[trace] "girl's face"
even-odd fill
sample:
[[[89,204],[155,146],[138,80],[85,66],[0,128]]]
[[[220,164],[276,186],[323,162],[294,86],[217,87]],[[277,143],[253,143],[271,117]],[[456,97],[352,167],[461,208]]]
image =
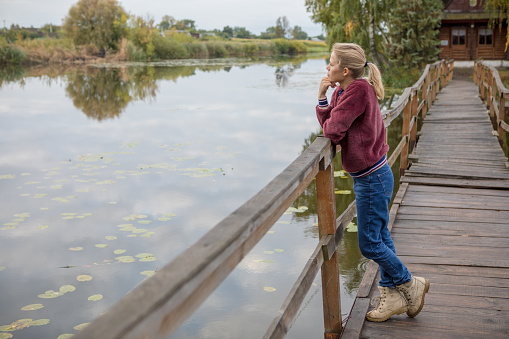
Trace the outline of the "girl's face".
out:
[[[340,66],[339,61],[336,56],[332,53],[330,58],[330,62],[328,66],[325,68],[329,71],[328,72],[327,76],[331,82],[340,82],[345,77],[343,73],[344,73],[344,67]]]

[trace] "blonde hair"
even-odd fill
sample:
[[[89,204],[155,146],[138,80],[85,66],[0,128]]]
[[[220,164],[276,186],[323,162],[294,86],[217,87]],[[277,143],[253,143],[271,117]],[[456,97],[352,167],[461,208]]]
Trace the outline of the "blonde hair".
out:
[[[355,79],[361,78],[364,74],[364,69],[367,61],[364,50],[359,45],[352,43],[335,43],[333,46],[333,52],[339,61],[340,65],[349,69]],[[369,69],[369,73],[366,79],[370,85],[374,88],[376,95],[378,99],[383,99],[384,95],[384,89],[380,72],[377,66],[369,61],[367,66]]]

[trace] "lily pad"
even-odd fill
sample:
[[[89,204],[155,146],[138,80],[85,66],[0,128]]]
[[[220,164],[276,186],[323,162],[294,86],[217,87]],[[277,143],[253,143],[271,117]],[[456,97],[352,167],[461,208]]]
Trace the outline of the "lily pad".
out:
[[[115,236],[106,236],[105,239],[108,240],[115,240],[118,238]]]
[[[102,299],[104,297],[100,294],[96,294],[94,295],[93,295],[89,297],[88,298],[89,301],[97,301]]]
[[[144,275],[150,277],[154,275],[155,273],[155,271],[143,271],[139,273],[142,275]]]
[[[89,322],[85,323],[83,323],[75,326],[72,328],[78,331],[80,331],[84,328],[89,324],[91,323]]]
[[[0,175],[0,179],[14,179],[17,177],[14,175]]]
[[[44,305],[42,304],[30,304],[32,305],[28,305],[21,308],[21,310],[26,311],[31,311],[40,309],[44,307]]]
[[[62,334],[57,337],[57,339],[68,339],[72,338],[75,334],[69,334],[65,333],[67,334]]]
[[[65,285],[61,287],[60,286],[59,292],[57,292],[53,290],[46,291],[44,294],[39,294],[38,297],[41,298],[47,299],[54,298],[61,296],[68,292],[72,292],[75,291],[76,288],[74,286],[70,285]]]
[[[277,290],[273,287],[269,287],[268,286],[264,287],[264,290],[267,292],[274,292]]]
[[[347,229],[346,227],[347,232],[351,232],[353,233],[358,232],[358,227],[355,223],[351,222],[350,222],[347,227]]]
[[[69,250],[74,251],[80,251],[84,249],[83,247],[72,247],[70,248],[69,249]]]
[[[114,258],[120,262],[125,263],[131,263],[136,261],[136,259],[134,257],[130,256],[122,256]]]
[[[106,244],[95,244],[95,247],[100,248],[105,248],[109,246]]]
[[[77,278],[78,281],[82,282],[89,281],[93,279],[92,276],[88,275],[79,275]]]
[[[114,251],[114,254],[118,254],[116,255],[124,253],[127,251],[124,249],[118,249]]]
[[[39,225],[35,227],[38,229],[43,230],[48,228],[50,226],[46,225]]]
[[[0,333],[0,339],[8,339],[13,338],[13,335],[9,333]]]
[[[7,332],[19,330],[25,328],[32,326],[37,326],[46,325],[50,323],[50,319],[41,319],[37,320],[29,319],[21,319],[9,324],[11,325],[0,326],[0,331],[5,331]]]

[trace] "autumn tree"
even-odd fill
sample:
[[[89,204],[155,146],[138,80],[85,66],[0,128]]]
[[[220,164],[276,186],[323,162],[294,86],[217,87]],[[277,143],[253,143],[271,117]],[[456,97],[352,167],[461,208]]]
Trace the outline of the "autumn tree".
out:
[[[501,29],[504,23],[507,24],[509,17],[509,0],[485,0],[485,12],[489,14],[490,18],[489,24],[490,28],[497,28]],[[506,39],[505,50],[507,50],[509,43],[509,30],[507,30]]]
[[[308,11],[312,13],[313,20],[318,23],[322,23],[327,33],[327,41],[330,47],[335,42],[354,42],[363,47],[366,52],[369,59],[380,65],[386,65],[387,61],[385,47],[388,42],[387,33],[395,0],[306,0],[306,6]]]
[[[284,17],[280,17],[276,20],[275,33],[276,37],[279,38],[285,38],[285,37],[289,30],[289,22],[285,15]]]
[[[126,26],[127,16],[125,11],[119,4],[117,0],[81,0],[71,8],[64,22],[63,28],[65,35],[72,39],[76,45],[92,44],[96,46],[103,52],[110,48],[115,48],[119,39],[126,35],[127,31]]]
[[[291,31],[293,39],[302,40],[303,40],[307,39],[308,35],[307,33],[303,31],[301,27],[296,25]]]
[[[175,26],[175,25],[177,21],[174,17],[168,15],[164,15],[162,18],[160,25],[159,23],[159,28],[163,30],[167,30]]]
[[[422,67],[426,64],[437,60],[439,52],[439,42],[438,35],[441,22],[441,14],[443,7],[442,0],[416,0],[412,1],[402,0],[396,0],[394,11],[392,17],[389,35],[391,42],[389,46],[390,57],[398,66],[402,66],[408,68]]]

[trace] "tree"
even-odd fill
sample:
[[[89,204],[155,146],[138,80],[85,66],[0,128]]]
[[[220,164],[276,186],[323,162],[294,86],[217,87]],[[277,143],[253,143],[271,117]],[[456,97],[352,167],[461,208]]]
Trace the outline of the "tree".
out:
[[[224,27],[222,32],[225,37],[229,38],[233,37],[234,31],[233,33],[233,28],[230,27],[230,26],[226,26]]]
[[[289,27],[289,23],[285,15],[284,17],[279,17],[276,22],[275,30],[275,34],[277,38],[285,38],[286,34],[288,33]]]
[[[292,29],[294,30],[291,30],[293,38],[299,40],[305,40],[308,38],[308,34],[302,30],[302,29],[300,26],[296,26]]]
[[[306,0],[306,6],[308,11],[312,13],[312,17],[315,22],[323,24],[327,32],[327,41],[330,47],[335,42],[354,42],[363,47],[367,54],[368,59],[372,60],[377,64],[381,66],[386,65],[387,61],[384,55],[385,51],[385,46],[388,42],[387,33],[395,0]]]
[[[275,30],[276,32],[276,30],[275,26],[270,26],[272,27],[268,27],[265,32],[262,32],[260,36],[261,39],[275,39],[276,37]]]
[[[233,30],[233,35],[237,38],[244,38],[248,39],[251,38],[251,34],[246,28],[242,27],[234,27]]]
[[[164,15],[162,18],[160,25],[159,23],[159,28],[163,30],[167,30],[175,26],[176,22],[177,22],[175,18],[171,16],[167,15]]]
[[[186,19],[182,19],[184,20],[178,20],[175,25],[175,26],[177,29],[178,30],[194,30],[196,29],[194,20]]]
[[[417,67],[421,68],[426,64],[437,60],[439,49],[439,43],[438,34],[441,22],[440,15],[443,8],[442,0],[416,0],[412,1],[402,0],[396,0],[394,11],[391,22],[391,29],[389,34],[391,42],[389,46],[391,59],[399,66],[403,66],[407,68],[413,68]]]
[[[65,20],[63,27],[64,33],[73,40],[76,45],[92,44],[96,46],[104,52],[109,48],[116,48],[117,41],[127,34],[126,26],[127,16],[123,8],[119,5],[117,0],[80,0],[76,5],[72,6]]]
[[[501,29],[505,20],[506,24],[509,18],[509,0],[485,0],[485,12],[489,14],[490,18],[489,24],[490,28],[497,28]],[[506,35],[506,39],[505,50],[507,50],[509,43],[509,29]]]

